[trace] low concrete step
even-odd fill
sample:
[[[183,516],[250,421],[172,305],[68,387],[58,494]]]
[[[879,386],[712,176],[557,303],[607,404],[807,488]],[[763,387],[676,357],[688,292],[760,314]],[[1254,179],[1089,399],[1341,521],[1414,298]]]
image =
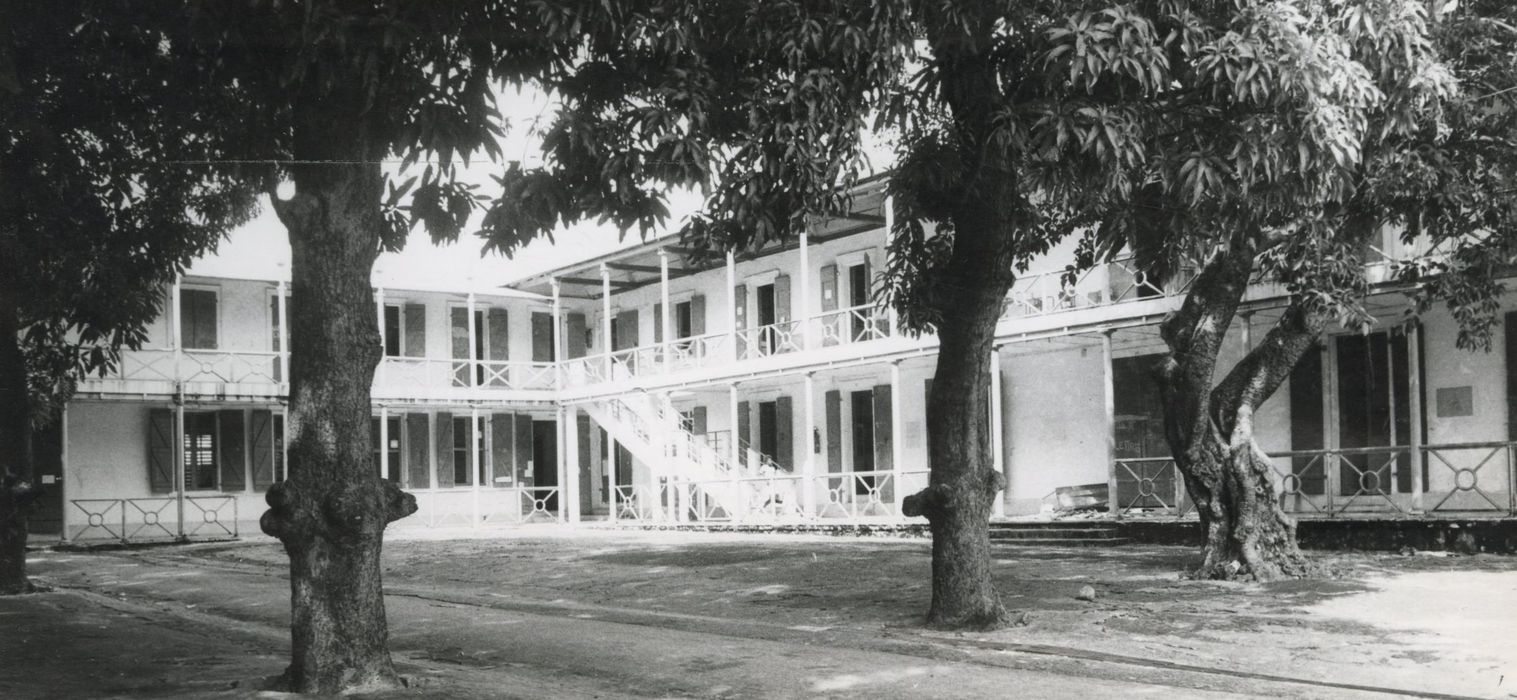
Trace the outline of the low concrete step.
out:
[[[1036,528],[993,528],[988,532],[991,539],[1006,539],[1010,540],[1023,539],[1102,539],[1116,537],[1119,531],[1114,527],[1092,528],[1064,528],[1038,527]]]
[[[1018,538],[1014,539],[992,538],[992,545],[1002,547],[1039,546],[1050,547],[1098,547],[1123,545],[1129,542],[1128,538],[1116,537],[1090,538],[1069,538],[1047,537],[1045,538]]]

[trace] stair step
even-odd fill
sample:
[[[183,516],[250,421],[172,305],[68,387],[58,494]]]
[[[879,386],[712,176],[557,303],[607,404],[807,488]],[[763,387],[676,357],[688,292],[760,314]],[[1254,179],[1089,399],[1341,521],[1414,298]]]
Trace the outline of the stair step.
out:
[[[1075,529],[1057,528],[1031,528],[1027,529],[992,529],[989,533],[990,539],[1041,539],[1045,538],[1082,539],[1102,539],[1116,536],[1119,531],[1115,528],[1079,528]]]
[[[1128,538],[1116,537],[1092,538],[1061,538],[1052,537],[1042,538],[993,539],[991,544],[1001,546],[1038,546],[1061,547],[1081,547],[1114,546],[1122,545],[1129,542]]]

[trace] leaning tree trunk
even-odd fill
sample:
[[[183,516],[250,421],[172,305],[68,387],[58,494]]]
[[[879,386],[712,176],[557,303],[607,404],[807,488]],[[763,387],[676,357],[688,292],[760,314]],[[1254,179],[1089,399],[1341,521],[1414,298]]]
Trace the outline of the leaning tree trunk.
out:
[[[32,591],[26,570],[27,514],[39,493],[32,474],[30,397],[24,359],[19,341],[17,311],[17,291],[8,280],[0,280],[0,596]]]
[[[273,205],[289,234],[292,252],[292,308],[290,328],[289,480],[274,485],[266,495],[270,508],[261,519],[262,530],[282,541],[291,560],[292,660],[285,677],[294,691],[328,694],[395,687],[400,683],[390,656],[380,568],[382,537],[387,524],[416,511],[415,499],[372,471],[369,453],[370,390],[380,353],[377,323],[373,314],[370,274],[379,249],[382,151],[367,147],[358,118],[308,108],[296,122],[295,161],[328,161],[293,167],[296,196]]]
[[[1274,467],[1256,441],[1253,428],[1255,411],[1289,376],[1299,359],[1313,346],[1325,321],[1293,301],[1266,337],[1243,358],[1215,388],[1212,384],[1218,352],[1252,274],[1253,249],[1240,239],[1208,261],[1180,309],[1165,320],[1160,330],[1171,352],[1156,369],[1165,411],[1166,434],[1179,469],[1204,531],[1203,562],[1193,574],[1199,578],[1272,580],[1310,575],[1315,569],[1297,546],[1295,523],[1276,498]]]
[[[963,207],[951,258],[940,274],[952,283],[940,304],[942,316],[937,329],[940,346],[928,404],[930,476],[928,488],[904,500],[904,514],[928,518],[932,534],[932,599],[927,621],[930,626],[951,629],[988,629],[1005,625],[1008,617],[994,586],[988,526],[994,503],[1006,483],[992,461],[989,415],[990,353],[1004,298],[1013,280],[1010,237],[991,207]]]

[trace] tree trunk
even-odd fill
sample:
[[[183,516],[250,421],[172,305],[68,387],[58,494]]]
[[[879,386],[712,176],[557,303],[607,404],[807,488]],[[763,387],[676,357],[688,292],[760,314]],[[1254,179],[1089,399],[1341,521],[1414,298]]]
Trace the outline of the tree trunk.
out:
[[[31,448],[31,404],[24,359],[19,341],[18,306],[17,292],[8,281],[0,281],[0,596],[32,591],[26,570],[27,516],[31,505],[40,493],[33,481],[33,466]]]
[[[989,356],[1005,298],[1014,279],[1015,253],[1029,235],[1014,160],[998,139],[995,118],[1002,100],[997,58],[987,50],[998,20],[991,4],[944,5],[925,3],[920,10],[941,84],[941,96],[952,114],[959,169],[958,180],[930,197],[949,201],[954,247],[943,269],[930,272],[942,281],[943,297],[937,300],[939,351],[928,408],[930,474],[928,488],[904,500],[903,514],[927,517],[933,534],[932,599],[927,620],[929,626],[951,629],[1003,627],[1009,618],[994,587],[988,525],[994,502],[1006,482],[992,463],[989,427]]]
[[[952,298],[945,300],[937,330],[940,344],[928,407],[930,473],[929,488],[904,500],[904,514],[927,517],[933,537],[932,600],[927,621],[930,626],[951,629],[988,629],[1004,626],[1009,618],[994,587],[988,525],[994,502],[1006,482],[992,462],[989,424],[990,354],[1004,299],[1012,281],[1011,240],[994,207],[965,205],[960,212],[952,255],[941,275],[954,281]]]
[[[295,161],[329,161],[292,167],[297,193],[290,201],[274,201],[274,208],[288,230],[291,245],[293,301],[299,312],[290,314],[289,480],[274,485],[266,495],[270,508],[260,520],[263,531],[282,540],[291,561],[292,615],[292,662],[285,675],[293,691],[329,694],[390,688],[400,685],[390,657],[380,567],[383,532],[388,523],[416,512],[415,499],[375,473],[371,467],[369,433],[371,384],[380,354],[369,276],[379,248],[382,151],[366,147],[357,113],[332,115],[309,109],[296,128]]]
[[[1205,535],[1202,563],[1194,573],[1197,578],[1271,580],[1312,575],[1314,567],[1298,548],[1294,520],[1278,504],[1272,463],[1254,439],[1253,413],[1288,377],[1299,359],[1313,346],[1326,321],[1293,301],[1267,336],[1240,361],[1217,387],[1211,386],[1217,355],[1252,273],[1253,249],[1240,238],[1227,250],[1214,255],[1195,282],[1182,308],[1166,319],[1160,330],[1171,352],[1156,370],[1165,409],[1166,433],[1179,471],[1197,511]]]

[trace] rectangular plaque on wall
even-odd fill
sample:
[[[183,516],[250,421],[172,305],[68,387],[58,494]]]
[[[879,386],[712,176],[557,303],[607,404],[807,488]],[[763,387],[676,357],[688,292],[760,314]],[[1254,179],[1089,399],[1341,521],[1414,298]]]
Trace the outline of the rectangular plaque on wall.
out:
[[[1438,417],[1455,417],[1470,416],[1474,415],[1472,392],[1472,386],[1438,388],[1436,391],[1436,408]]]

